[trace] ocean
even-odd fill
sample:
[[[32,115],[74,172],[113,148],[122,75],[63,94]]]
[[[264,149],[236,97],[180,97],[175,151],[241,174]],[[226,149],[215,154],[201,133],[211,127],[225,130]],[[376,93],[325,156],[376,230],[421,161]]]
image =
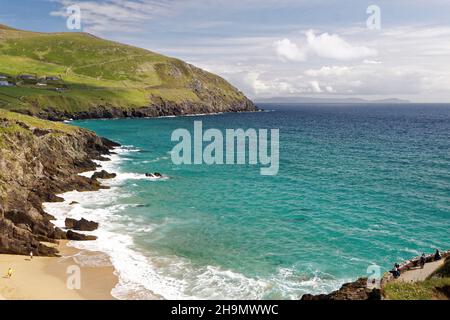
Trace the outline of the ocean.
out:
[[[104,182],[112,189],[85,193],[71,192],[64,195],[66,202],[46,204],[45,208],[63,224],[64,217],[85,218],[100,222],[100,228],[92,233],[99,237],[98,241],[74,243],[76,247],[108,253],[121,281],[112,293],[116,298],[213,299],[298,299],[305,293],[327,293],[340,287],[343,283],[367,275],[368,266],[377,264],[383,272],[392,268],[393,264],[436,249],[450,249],[450,105],[409,104],[405,105],[281,105],[263,104],[265,112],[145,119],[129,119],[73,121],[74,125],[90,129],[123,145],[109,161],[100,163],[107,171],[119,173],[117,178]],[[171,133],[178,128],[193,129],[193,121],[203,121],[203,128],[232,129],[280,129],[280,168],[277,176],[262,176],[257,165],[174,165],[169,154],[176,143],[171,141]],[[165,179],[145,178],[146,172],[161,172]]]

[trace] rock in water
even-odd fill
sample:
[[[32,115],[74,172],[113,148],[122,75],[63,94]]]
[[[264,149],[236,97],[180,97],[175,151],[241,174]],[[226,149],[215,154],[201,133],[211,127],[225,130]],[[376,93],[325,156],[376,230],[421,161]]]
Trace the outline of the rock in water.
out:
[[[100,172],[95,172],[92,177],[91,179],[112,179],[116,177],[118,175],[114,173],[108,173],[107,171],[103,170]]]
[[[89,221],[83,218],[81,220],[77,220],[69,218],[66,218],[65,223],[66,228],[68,229],[72,229],[78,231],[93,231],[97,229],[98,229],[99,224],[93,221]]]
[[[65,223],[66,230],[67,229],[73,229],[77,221],[77,220],[69,218],[66,218]]]
[[[77,233],[73,231],[69,230],[67,233],[67,238],[68,240],[81,241],[92,241],[97,239],[97,237],[96,236],[88,235]]]

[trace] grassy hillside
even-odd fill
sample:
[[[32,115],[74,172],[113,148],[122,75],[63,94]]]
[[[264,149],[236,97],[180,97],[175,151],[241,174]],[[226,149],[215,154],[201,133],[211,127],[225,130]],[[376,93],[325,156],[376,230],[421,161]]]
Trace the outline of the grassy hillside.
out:
[[[79,112],[88,112],[94,108],[105,107],[126,110],[165,105],[178,106],[178,113],[196,112],[196,105],[200,113],[210,108],[211,112],[224,111],[242,111],[254,108],[244,95],[223,79],[179,60],[141,49],[101,39],[85,33],[39,33],[16,30],[0,25],[0,72],[18,85],[10,87],[0,87],[0,108],[13,110],[35,114],[47,109],[53,109],[64,113],[73,114]],[[34,84],[17,82],[17,76],[21,74],[31,74],[38,78],[53,76],[62,78],[60,85],[68,90],[56,91],[57,85],[38,86]]]

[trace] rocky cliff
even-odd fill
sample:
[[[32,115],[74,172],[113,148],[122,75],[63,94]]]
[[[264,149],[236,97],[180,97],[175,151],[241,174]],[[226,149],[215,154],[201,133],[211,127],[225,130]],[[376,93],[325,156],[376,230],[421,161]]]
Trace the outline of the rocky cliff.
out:
[[[306,301],[348,300],[382,300],[381,291],[378,289],[372,289],[368,288],[367,283],[367,278],[361,278],[353,282],[344,284],[340,289],[329,294],[325,294],[315,295],[307,294],[303,296],[301,300]]]
[[[67,238],[66,232],[54,227],[51,216],[45,213],[42,207],[43,202],[62,201],[55,195],[75,189],[79,191],[98,190],[101,186],[98,181],[79,176],[81,172],[95,169],[96,165],[91,159],[102,159],[102,155],[110,153],[109,149],[116,145],[112,142],[101,138],[92,132],[58,123],[40,120],[26,116],[0,110],[0,253],[19,254],[29,254],[31,250],[36,255],[55,256],[58,252],[44,243]]]

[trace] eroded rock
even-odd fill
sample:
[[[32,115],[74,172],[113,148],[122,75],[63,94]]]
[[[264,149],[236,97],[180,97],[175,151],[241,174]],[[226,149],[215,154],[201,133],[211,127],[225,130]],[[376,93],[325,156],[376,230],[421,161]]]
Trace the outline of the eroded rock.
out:
[[[107,171],[103,170],[99,172],[95,172],[91,178],[92,179],[112,179],[116,177],[118,175],[114,173],[108,173]]]
[[[78,231],[93,231],[97,229],[98,229],[99,224],[93,221],[89,221],[83,218],[80,220],[73,219],[69,218],[66,218],[65,223],[66,228],[68,229],[72,229]]]
[[[68,240],[83,241],[92,241],[97,239],[97,237],[96,236],[88,235],[77,233],[71,230],[70,229],[67,233],[67,238]]]

